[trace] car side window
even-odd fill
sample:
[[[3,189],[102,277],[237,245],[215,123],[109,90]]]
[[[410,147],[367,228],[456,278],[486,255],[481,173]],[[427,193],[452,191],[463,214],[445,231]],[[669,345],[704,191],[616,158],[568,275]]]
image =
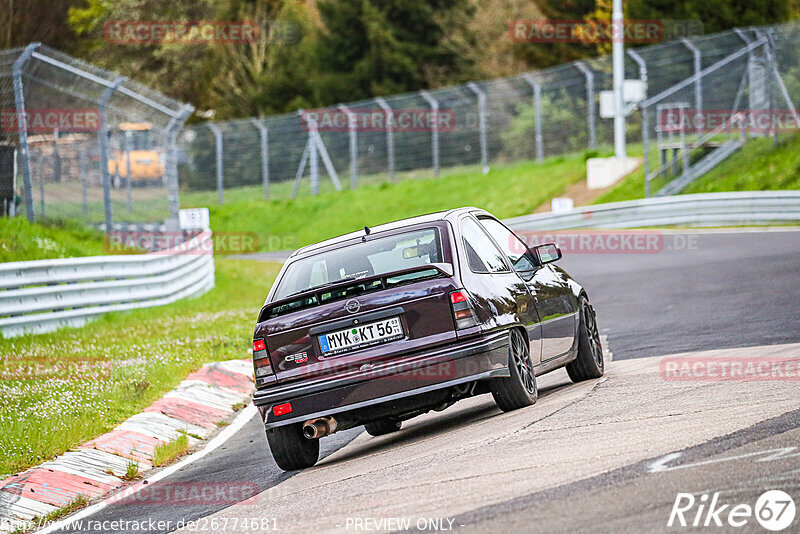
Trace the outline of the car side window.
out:
[[[509,270],[501,253],[485,232],[481,228],[472,218],[466,218],[462,220],[461,228],[463,241],[465,252],[470,269],[474,272],[479,273],[491,273],[506,272]]]
[[[509,230],[497,220],[490,217],[480,216],[479,220],[481,224],[493,238],[500,248],[504,251],[516,270],[522,272],[535,270],[538,264],[529,251],[527,247],[518,236]]]

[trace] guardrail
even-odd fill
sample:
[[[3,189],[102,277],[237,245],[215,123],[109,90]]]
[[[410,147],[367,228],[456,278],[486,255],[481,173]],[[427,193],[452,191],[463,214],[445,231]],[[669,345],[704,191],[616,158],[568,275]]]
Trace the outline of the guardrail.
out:
[[[759,191],[751,192],[709,193],[650,198],[584,207],[563,213],[542,213],[513,218],[505,221],[511,229],[526,230],[551,230],[593,228],[627,228],[678,225],[700,226],[753,225],[800,222],[800,191]]]
[[[0,264],[0,330],[5,338],[30,333],[43,333],[67,326],[81,326],[91,319],[105,313],[167,304],[185,298],[200,295],[214,287],[215,275],[211,232],[206,230],[185,243],[174,248],[149,254],[87,257],[17,262]]]

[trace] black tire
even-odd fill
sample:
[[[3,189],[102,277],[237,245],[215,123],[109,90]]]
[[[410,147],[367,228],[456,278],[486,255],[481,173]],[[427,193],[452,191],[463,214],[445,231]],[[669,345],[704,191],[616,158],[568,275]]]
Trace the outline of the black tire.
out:
[[[532,405],[536,402],[538,391],[529,352],[529,344],[519,330],[514,329],[509,332],[509,367],[511,376],[507,378],[497,378],[489,380],[489,387],[492,395],[499,408],[505,412],[514,410]]]
[[[390,419],[383,419],[370,423],[364,424],[367,433],[373,436],[380,436],[401,430],[402,425],[402,421]]]
[[[285,471],[292,471],[312,467],[319,459],[319,439],[308,439],[303,436],[302,429],[302,424],[293,424],[270,429],[266,431],[268,443],[274,459],[278,466]]]
[[[600,340],[596,322],[596,313],[585,296],[580,297],[580,320],[578,334],[578,354],[576,359],[566,365],[567,372],[572,382],[577,382],[601,377],[604,373],[603,349]]]

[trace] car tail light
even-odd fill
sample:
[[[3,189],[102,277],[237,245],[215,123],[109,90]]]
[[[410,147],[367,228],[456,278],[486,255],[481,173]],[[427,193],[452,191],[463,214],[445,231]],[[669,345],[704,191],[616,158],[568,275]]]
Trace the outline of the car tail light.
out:
[[[292,412],[292,407],[291,403],[283,403],[285,404],[276,405],[272,407],[272,411],[275,416],[279,416],[287,414]]]
[[[479,323],[478,322],[475,312],[468,295],[465,290],[458,290],[450,293],[450,300],[453,314],[457,330],[475,326]]]
[[[253,340],[253,352],[254,374],[256,379],[266,376],[274,374],[269,356],[266,349],[265,339],[257,338]]]

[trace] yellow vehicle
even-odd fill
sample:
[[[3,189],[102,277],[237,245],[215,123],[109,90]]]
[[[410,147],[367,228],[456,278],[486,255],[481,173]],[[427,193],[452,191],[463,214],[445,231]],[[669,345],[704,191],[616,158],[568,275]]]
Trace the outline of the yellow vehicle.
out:
[[[112,177],[116,177],[116,182],[120,185],[127,179],[129,168],[131,177],[131,185],[144,185],[162,183],[164,175],[164,156],[154,148],[151,138],[152,124],[147,122],[122,122],[118,127],[122,138],[118,149],[113,151],[108,162],[109,172]]]

